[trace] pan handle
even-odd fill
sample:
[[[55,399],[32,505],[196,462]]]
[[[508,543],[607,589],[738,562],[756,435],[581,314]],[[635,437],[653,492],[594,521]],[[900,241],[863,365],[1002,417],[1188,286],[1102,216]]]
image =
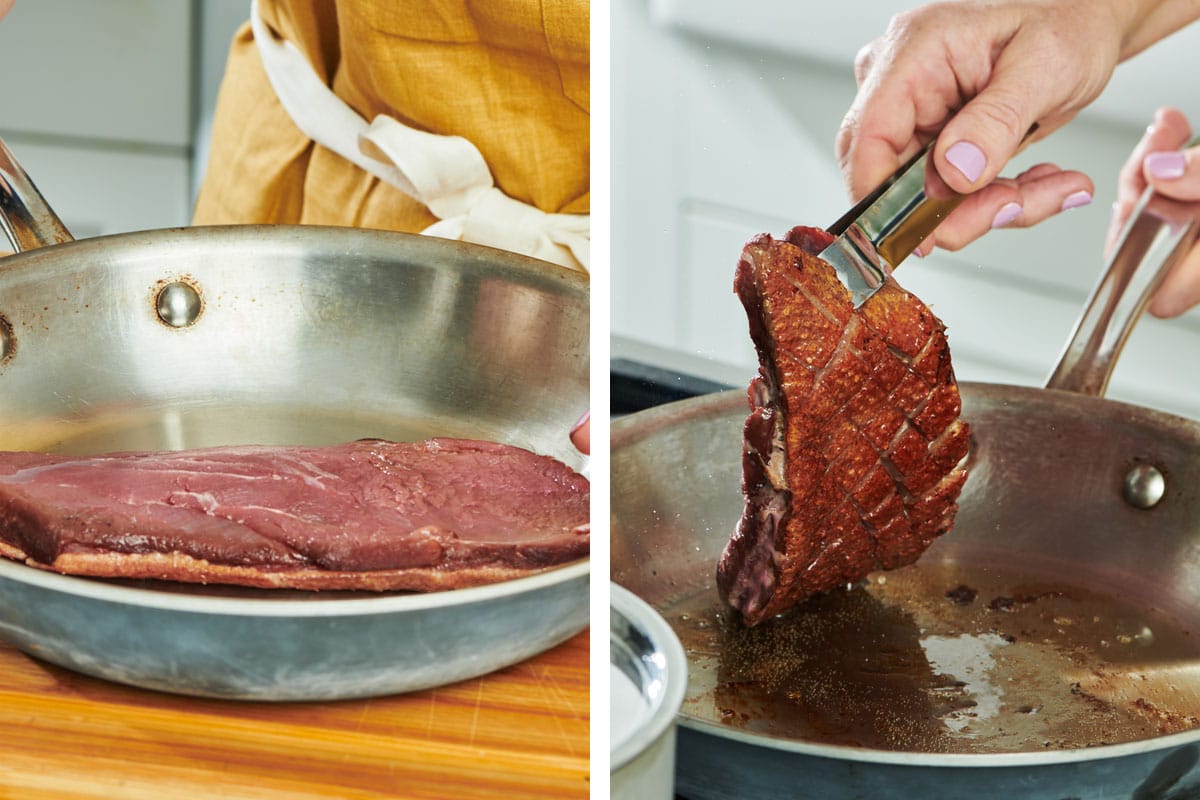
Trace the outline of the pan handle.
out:
[[[1140,199],[1118,240],[1105,272],[1093,290],[1055,369],[1047,381],[1046,387],[1103,397],[1119,355],[1140,315],[1166,276],[1196,241],[1200,220],[1200,203],[1186,203],[1172,200],[1147,189]]]
[[[19,164],[6,144],[0,139],[0,226],[16,253],[50,245],[73,241],[73,237]]]

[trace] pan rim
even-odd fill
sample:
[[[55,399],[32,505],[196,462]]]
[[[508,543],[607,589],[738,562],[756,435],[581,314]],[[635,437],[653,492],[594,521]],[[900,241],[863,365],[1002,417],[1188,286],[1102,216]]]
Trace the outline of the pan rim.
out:
[[[664,424],[678,424],[681,420],[700,417],[723,411],[727,412],[741,406],[748,410],[745,389],[734,388],[675,401],[647,409],[613,420],[611,427],[611,449],[615,452],[651,434]],[[1090,404],[1136,415],[1160,425],[1189,428],[1200,438],[1200,421],[1164,410],[1106,397],[1035,386],[972,381],[963,381],[958,384],[960,389],[968,389],[971,394],[985,394],[998,391],[1024,394],[1038,398],[1044,403],[1069,402]]]
[[[938,753],[919,751],[896,751],[823,744],[750,733],[723,727],[714,723],[692,718],[681,712],[678,716],[679,725],[704,736],[714,736],[735,741],[742,745],[822,758],[910,767],[1017,767],[1040,766],[1112,759],[1164,751],[1200,741],[1200,728],[1146,739],[1107,745],[1042,751],[1025,751],[994,753]]]
[[[498,267],[509,277],[518,276],[526,284],[558,284],[566,291],[590,296],[590,273],[528,256],[466,241],[381,229],[301,224],[223,224],[161,228],[115,233],[83,238],[14,253],[0,258],[0,281],[13,280],[20,273],[29,272],[34,280],[43,280],[50,274],[45,260],[56,261],[59,268],[71,271],[79,269],[76,257],[95,251],[105,252],[125,246],[145,249],[148,258],[156,248],[173,248],[200,238],[213,248],[242,247],[249,243],[272,247],[287,243],[311,247],[315,242],[323,249],[345,256],[348,241],[363,245],[361,255],[395,258],[398,245],[450,259],[461,266],[486,265],[487,274],[496,276]]]
[[[101,578],[86,578],[47,571],[6,559],[0,559],[0,581],[10,580],[57,593],[115,604],[183,613],[249,617],[341,617],[416,612],[489,602],[499,599],[534,592],[590,576],[590,556],[585,558],[527,576],[485,585],[423,593],[391,594],[383,596],[372,594],[361,597],[328,599],[313,597],[281,599],[209,596],[186,592],[172,592],[110,583]]]

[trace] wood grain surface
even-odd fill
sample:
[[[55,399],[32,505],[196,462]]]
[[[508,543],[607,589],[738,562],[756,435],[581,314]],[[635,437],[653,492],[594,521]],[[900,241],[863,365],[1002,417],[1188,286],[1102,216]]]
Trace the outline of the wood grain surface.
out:
[[[588,631],[531,660],[484,677],[418,693],[355,701],[273,704],[196,699],[142,690],[98,680],[35,660],[6,645],[0,645],[0,800],[157,799],[172,798],[339,798],[583,798],[588,796],[589,734]]]

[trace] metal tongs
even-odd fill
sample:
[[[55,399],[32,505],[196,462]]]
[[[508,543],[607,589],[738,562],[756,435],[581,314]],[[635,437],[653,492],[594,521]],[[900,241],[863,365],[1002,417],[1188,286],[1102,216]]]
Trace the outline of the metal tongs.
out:
[[[936,136],[879,186],[825,230],[837,238],[818,255],[833,267],[839,278],[850,292],[854,306],[859,307],[882,286],[885,279],[966,197],[953,191],[936,172],[927,170],[928,158],[937,140]],[[1028,142],[1040,125],[1034,123],[1026,133],[1021,145]]]
[[[1105,272],[1094,289],[1057,366],[1047,382],[1047,387],[1103,396],[1118,357],[1136,321],[1175,264],[1188,252],[1200,233],[1200,203],[1174,201],[1147,189],[1142,195],[1113,250]],[[936,138],[826,230],[837,238],[818,255],[833,266],[857,308],[881,287],[887,275],[966,197],[955,193],[933,172],[927,175],[927,162]],[[928,196],[926,183],[934,185],[937,197]],[[1036,125],[1029,130],[1025,140],[1036,131]],[[1186,147],[1200,143],[1199,136]]]
[[[935,143],[935,138],[885,181],[826,230],[837,238],[818,255],[833,267],[839,278],[849,291],[855,308],[860,306],[882,286],[887,275],[920,244],[965,197],[950,190],[934,172],[928,177],[940,196],[932,197],[927,194],[927,161]]]

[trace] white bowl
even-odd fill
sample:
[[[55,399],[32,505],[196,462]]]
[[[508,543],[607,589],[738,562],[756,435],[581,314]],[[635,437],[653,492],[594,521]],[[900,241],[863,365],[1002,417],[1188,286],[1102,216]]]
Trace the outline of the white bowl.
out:
[[[640,800],[671,799],[674,795],[674,778],[676,715],[681,705],[687,681],[687,663],[681,643],[664,619],[645,602],[620,586],[611,583],[611,689],[610,734],[611,761],[610,796],[615,799]]]

